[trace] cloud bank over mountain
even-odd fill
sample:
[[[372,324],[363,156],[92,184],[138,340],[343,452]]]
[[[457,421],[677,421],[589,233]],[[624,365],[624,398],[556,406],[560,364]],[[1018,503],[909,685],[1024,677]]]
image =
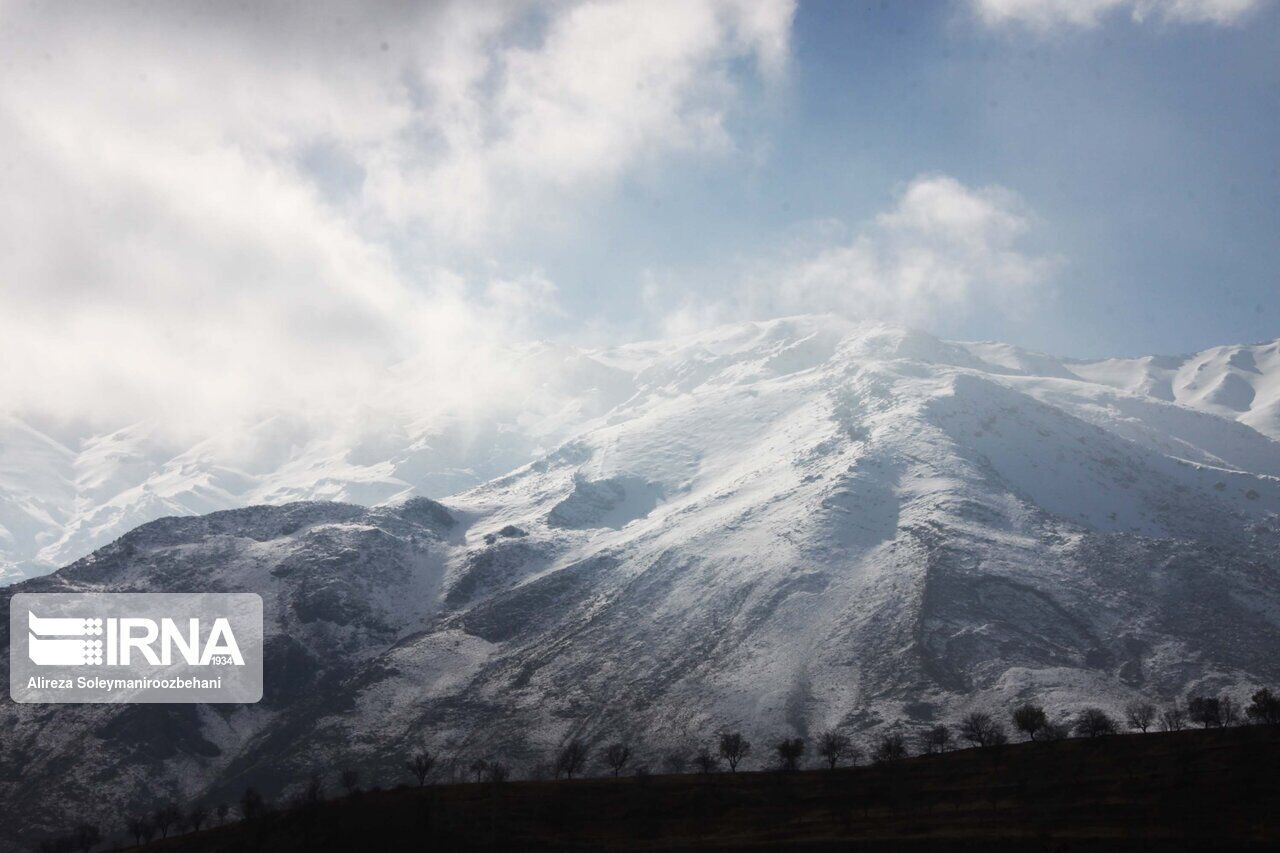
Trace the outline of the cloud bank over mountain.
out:
[[[66,8],[13,2],[0,33],[0,155],[7,190],[0,202],[0,346],[2,414],[20,416],[69,445],[144,421],[186,444],[280,413],[340,431],[444,416],[483,421],[544,379],[520,354],[532,339],[591,345],[699,330],[721,323],[815,311],[904,323],[954,336],[954,318],[1041,315],[1069,258],[1055,247],[1042,199],[985,170],[956,170],[947,158],[905,157],[857,211],[799,212],[771,233],[805,232],[798,240],[745,239],[694,264],[645,251],[613,266],[632,234],[689,214],[662,209],[663,192],[725,178],[759,180],[780,118],[802,107],[806,71],[794,54],[802,11],[792,0],[585,1],[536,4],[497,2],[314,4],[265,3],[239,8],[193,3]],[[982,0],[953,7],[990,24],[1095,26],[1124,12],[1144,19],[1237,24],[1264,4],[1247,0],[1058,3],[1045,0]],[[610,203],[647,193],[655,202],[642,223],[609,220]]]
[[[503,357],[499,344],[524,338],[554,307],[554,285],[538,269],[505,267],[497,249],[513,230],[563,229],[624,176],[678,154],[714,156],[734,147],[727,121],[749,85],[768,85],[786,73],[791,2],[690,2],[374,4],[360,7],[263,4],[234,8],[191,3],[63,9],[16,4],[0,37],[9,60],[0,79],[0,158],[6,165],[7,192],[0,206],[0,352],[0,394],[8,410],[116,425],[121,418],[153,417],[178,430],[202,430],[271,408],[294,412],[361,407],[391,365],[414,364],[436,409],[503,396],[519,363]]]

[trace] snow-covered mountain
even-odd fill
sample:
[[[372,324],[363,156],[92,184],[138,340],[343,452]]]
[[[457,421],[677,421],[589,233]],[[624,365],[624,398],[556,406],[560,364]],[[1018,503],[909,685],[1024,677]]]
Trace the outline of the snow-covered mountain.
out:
[[[808,317],[727,327],[692,338],[579,354],[585,375],[609,378],[608,391],[557,424],[569,438],[516,469],[436,503],[390,490],[386,507],[309,502],[154,521],[56,573],[3,590],[254,590],[265,597],[269,639],[264,701],[257,706],[0,706],[1,780],[0,807],[23,817],[9,838],[60,822],[69,808],[108,815],[169,796],[229,798],[251,781],[274,794],[315,770],[356,765],[380,780],[400,777],[405,752],[425,740],[452,756],[500,755],[530,765],[566,736],[631,737],[647,752],[704,740],[720,726],[741,726],[754,741],[838,725],[863,738],[886,726],[918,727],[1033,696],[1058,714],[1092,703],[1116,709],[1138,694],[1165,701],[1198,690],[1239,692],[1280,681],[1280,450],[1274,406],[1280,344],[1214,350],[1188,359],[1072,363],[998,344],[953,344],[907,329]],[[17,457],[47,458],[48,476],[9,461],[0,471],[25,512],[49,517],[77,492],[60,487],[83,455],[23,430]],[[246,472],[260,489],[302,458],[292,449],[255,465],[224,466],[209,491]],[[142,471],[104,445],[97,470]],[[198,481],[202,456],[161,467]],[[376,458],[335,451],[327,458],[372,471]],[[1253,394],[1216,392],[1245,383]]]
[[[760,345],[778,347],[793,337],[798,350],[788,358],[823,357],[852,326],[835,319],[810,317],[728,328],[683,340],[633,345],[602,351],[543,344],[524,347],[517,356],[539,380],[504,406],[489,406],[483,418],[376,419],[336,429],[280,414],[187,445],[143,422],[105,433],[63,440],[11,415],[0,414],[0,585],[44,574],[83,556],[143,523],[169,515],[189,515],[256,504],[327,499],[371,506],[419,495],[438,499],[463,491],[533,460],[589,427],[619,404],[631,400],[630,412],[674,388],[696,387],[720,350],[739,348],[747,361]],[[970,367],[989,375],[1022,377],[1019,387],[1030,394],[1074,397],[1073,413],[1087,415],[1099,404],[1113,411],[1164,401],[1238,421],[1271,438],[1280,440],[1280,340],[1265,345],[1220,347],[1190,356],[1087,361],[1061,360],[996,342],[952,345],[972,355]],[[1163,411],[1153,429],[1158,433],[1180,416]]]
[[[535,343],[510,354],[536,380],[520,395],[486,405],[483,419],[455,413],[433,417],[380,413],[334,426],[280,413],[188,445],[150,424],[138,422],[107,433],[67,442],[13,416],[0,414],[0,585],[44,574],[83,556],[145,522],[172,515],[191,515],[258,504],[310,500],[350,502],[370,506],[418,495],[441,498],[517,468],[549,450],[635,392],[630,375],[569,347]]]

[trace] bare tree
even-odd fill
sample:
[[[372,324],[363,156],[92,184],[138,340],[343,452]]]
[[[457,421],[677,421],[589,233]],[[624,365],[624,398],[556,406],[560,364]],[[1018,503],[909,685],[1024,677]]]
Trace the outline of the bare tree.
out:
[[[1169,732],[1175,732],[1182,731],[1185,727],[1187,720],[1187,713],[1183,708],[1175,704],[1160,714],[1160,724],[1162,731]]]
[[[952,738],[951,730],[946,725],[935,725],[922,735],[920,739],[924,754],[943,754],[951,744]]]
[[[974,711],[962,718],[958,728],[961,737],[978,747],[983,747],[999,745],[1007,742],[1007,736],[1002,726],[988,712]]]
[[[214,813],[216,816],[219,823],[224,823],[226,820],[230,810],[229,804],[225,802],[219,802],[214,809]]]
[[[193,831],[198,832],[209,817],[209,812],[208,807],[202,804],[197,804],[190,809],[187,815],[187,822]]]
[[[483,779],[489,768],[489,761],[482,759],[476,759],[471,762],[468,769],[473,775],[475,782],[479,782]]]
[[[798,770],[800,762],[805,751],[805,744],[802,738],[785,738],[774,745],[774,749],[779,759],[782,769],[789,771]]]
[[[1094,707],[1088,707],[1078,713],[1074,726],[1076,734],[1086,737],[1097,737],[1116,734],[1118,728],[1115,721],[1104,710]]]
[[[416,778],[418,782],[419,788],[425,786],[426,779],[430,774],[436,763],[436,757],[428,750],[424,749],[414,755],[412,759],[408,764],[409,769]]]
[[[739,763],[750,754],[751,744],[738,732],[725,732],[720,735],[719,742],[719,754],[728,763],[731,772],[735,772]]]
[[[686,772],[689,762],[686,753],[681,750],[668,752],[663,758],[663,767],[666,772],[673,774],[682,774]]]
[[[709,774],[714,772],[718,769],[719,763],[719,758],[715,755],[706,747],[701,747],[695,757],[694,762],[701,774]]]
[[[301,800],[304,804],[313,805],[318,804],[324,800],[324,787],[322,777],[317,774],[313,774],[310,778],[306,787],[301,796]]]
[[[263,815],[266,811],[266,803],[263,797],[256,788],[250,787],[243,792],[240,801],[240,810],[243,818],[247,821],[251,821]]]
[[[350,795],[356,793],[359,788],[360,775],[358,770],[349,768],[342,771],[340,778],[340,783],[343,789]]]
[[[1250,703],[1246,708],[1247,717],[1257,724],[1274,725],[1280,725],[1280,698],[1267,688],[1262,688],[1252,695]]]
[[[126,818],[126,828],[128,833],[133,837],[135,846],[140,845],[148,829],[148,823],[145,817],[135,815]]]
[[[162,838],[167,837],[168,832],[180,819],[182,815],[176,805],[171,804],[167,804],[158,808],[154,813],[151,821],[159,831]]]
[[[88,853],[91,849],[102,841],[102,836],[97,826],[86,822],[77,825],[73,831],[72,838],[75,848],[83,853]]]
[[[555,765],[555,775],[557,779],[563,776],[572,780],[575,773],[580,772],[587,762],[590,750],[584,742],[578,739],[572,739],[563,745],[557,754]]]
[[[318,820],[324,800],[324,783],[320,774],[312,774],[303,790],[294,800],[291,805],[294,812],[300,817],[303,834],[302,845],[303,849],[311,849],[312,832]]]
[[[818,740],[818,754],[827,761],[829,769],[834,769],[840,761],[848,756],[852,749],[852,743],[847,736],[834,730],[828,730],[821,733]]]
[[[880,737],[873,752],[873,759],[878,763],[888,763],[900,760],[908,757],[909,753],[904,735],[897,732],[891,732]]]
[[[496,761],[492,761],[487,764],[486,775],[486,781],[494,785],[500,785],[506,782],[510,776],[510,769],[505,765]]]
[[[1158,710],[1154,704],[1144,700],[1136,700],[1125,706],[1125,717],[1126,723],[1130,728],[1139,730],[1145,734],[1155,722],[1158,715]]]
[[[620,742],[616,742],[606,747],[604,755],[605,763],[612,771],[614,777],[617,777],[628,762],[632,755],[631,749],[627,744]]]
[[[1187,710],[1189,719],[1207,729],[1211,727],[1219,727],[1223,725],[1221,704],[1219,698],[1206,696],[1197,696],[1191,698],[1188,702]]]
[[[1219,699],[1221,722],[1222,727],[1239,725],[1241,716],[1239,704],[1229,695],[1224,694]]]
[[[1015,728],[1026,735],[1028,740],[1035,740],[1038,733],[1049,723],[1043,707],[1030,703],[1024,703],[1014,709],[1010,714]]]

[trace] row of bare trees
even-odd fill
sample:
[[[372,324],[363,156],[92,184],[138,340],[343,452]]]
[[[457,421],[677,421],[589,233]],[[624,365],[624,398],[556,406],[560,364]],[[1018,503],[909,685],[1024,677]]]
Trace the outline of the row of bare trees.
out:
[[[1098,707],[1085,707],[1072,717],[1053,721],[1042,705],[1023,703],[1008,713],[1013,729],[1030,741],[1056,741],[1074,737],[1095,738],[1116,734],[1125,728],[1144,733],[1157,729],[1167,732],[1180,731],[1193,725],[1209,728],[1233,726],[1245,723],[1280,725],[1280,697],[1268,689],[1256,691],[1243,709],[1231,696],[1191,696],[1184,704],[1176,703],[1163,708],[1142,699],[1125,706],[1122,721]],[[993,713],[977,710],[962,717],[954,727],[938,724],[914,735],[919,754],[939,754],[960,746],[983,748],[1004,745],[1010,738],[1005,726]],[[752,753],[752,745],[740,731],[721,732],[712,745],[699,748],[691,759],[684,750],[666,753],[662,766],[669,773],[685,773],[691,764],[700,773],[713,773],[725,765],[732,774]],[[815,753],[828,768],[858,763],[864,753],[846,734],[830,729],[817,736]],[[591,747],[577,738],[560,747],[554,766],[556,778],[573,778],[587,766]],[[891,730],[877,738],[868,755],[874,762],[883,763],[906,758],[913,752],[906,733]],[[802,738],[784,738],[770,744],[769,756],[778,769],[795,770],[800,767],[808,747]],[[633,757],[633,748],[625,742],[614,742],[603,750],[603,763],[617,777]]]
[[[1230,696],[1192,696],[1183,704],[1175,703],[1163,708],[1144,700],[1133,701],[1124,708],[1123,721],[1119,721],[1099,707],[1086,707],[1069,719],[1053,721],[1042,706],[1032,703],[1024,703],[1014,708],[1009,715],[1013,728],[1030,741],[1057,741],[1074,736],[1092,738],[1116,734],[1124,727],[1143,733],[1158,729],[1165,732],[1176,732],[1196,724],[1206,729],[1233,726],[1247,722],[1262,725],[1280,725],[1280,696],[1265,688],[1254,693],[1249,704],[1243,708]],[[993,714],[983,711],[974,711],[961,718],[954,730],[944,725],[934,726],[919,735],[920,753],[937,754],[948,751],[958,740],[977,748],[999,746],[1009,742],[1005,726]],[[893,760],[908,755],[905,737],[897,732],[881,736],[873,752],[876,761]]]
[[[1244,724],[1280,725],[1280,697],[1268,689],[1260,689],[1243,708],[1233,697],[1201,695],[1163,707],[1144,700],[1133,701],[1123,709],[1123,719],[1116,719],[1101,708],[1087,707],[1068,718],[1053,720],[1043,706],[1028,702],[1018,705],[1008,713],[1008,724],[1028,741],[1057,741],[1072,737],[1096,738],[1116,734],[1124,728],[1143,733],[1155,730],[1174,732],[1195,726],[1210,729]],[[866,757],[878,764],[900,761],[914,753],[932,756],[963,747],[988,748],[1007,744],[1010,735],[1001,719],[988,711],[973,711],[960,718],[954,726],[938,724],[910,736],[896,727],[880,735],[866,753],[847,735],[834,729],[822,732],[813,740],[813,752],[828,769],[856,765]],[[229,821],[233,807],[224,802],[213,805],[198,804],[185,810],[170,802],[148,811],[132,811],[124,821],[125,834],[135,845]],[[601,768],[616,777],[626,772],[648,775],[648,766],[637,761],[636,747],[625,739],[612,741],[596,752],[585,739],[574,738],[560,745],[546,771],[556,779],[572,779],[586,773],[595,754]],[[708,746],[670,750],[661,758],[662,769],[671,774],[697,773],[736,772],[755,754],[752,743],[739,731],[720,731]],[[39,853],[88,853],[104,841],[98,826],[82,822],[68,834],[39,843]],[[763,765],[786,771],[800,770],[810,745],[801,737],[784,737],[767,744]],[[403,765],[420,788],[429,784],[441,765],[440,757],[425,747],[414,752]],[[322,777],[313,775],[304,789],[283,806],[301,815],[313,814],[326,796]],[[486,757],[466,765],[470,780],[497,785],[505,782],[512,776],[509,765]],[[247,788],[234,808],[241,820],[253,821],[268,815],[274,809],[256,788]],[[338,784],[349,797],[360,793],[360,772],[347,768],[338,774]]]
[[[197,803],[187,811],[172,803],[166,803],[150,811],[133,810],[124,820],[124,836],[132,840],[135,846],[182,832],[197,831],[214,822],[226,822],[231,812],[230,806],[224,802],[212,807]],[[97,825],[83,821],[69,834],[41,841],[37,847],[38,853],[87,853],[104,841],[102,833]]]

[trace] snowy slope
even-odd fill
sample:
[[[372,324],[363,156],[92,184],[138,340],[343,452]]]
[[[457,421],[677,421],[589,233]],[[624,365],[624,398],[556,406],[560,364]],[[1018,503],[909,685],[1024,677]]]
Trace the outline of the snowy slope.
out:
[[[279,504],[299,500],[335,500],[371,506],[416,495],[438,498],[457,493],[527,463],[607,416],[626,417],[658,396],[687,392],[712,378],[721,383],[738,379],[729,368],[731,360],[781,341],[775,361],[763,369],[793,372],[825,361],[853,326],[836,318],[810,318],[726,327],[681,340],[649,342],[593,352],[542,343],[521,348],[520,359],[540,381],[482,422],[465,419],[402,419],[329,429],[279,415],[182,447],[141,422],[64,446],[11,416],[0,420],[0,584],[42,574],[78,558],[140,524],[167,515],[188,515],[261,503]],[[1144,417],[1149,440],[1183,442],[1187,428],[1197,434],[1188,452],[1198,461],[1237,464],[1200,445],[1222,447],[1223,419],[1234,420],[1271,439],[1280,438],[1280,341],[1252,347],[1219,347],[1191,357],[1070,361],[997,343],[948,344],[913,333],[897,343],[896,355],[967,367],[993,377],[1024,377],[1022,389],[1088,420],[1101,409],[1110,429],[1126,428],[1133,439]],[[1269,445],[1255,442],[1237,463],[1253,471]],[[1224,440],[1235,449],[1252,443],[1239,435]],[[877,347],[875,335],[857,346]],[[1216,416],[1197,421],[1192,411]]]
[[[56,539],[65,525],[71,522],[75,507],[76,491],[74,482],[75,452],[15,418],[0,416],[0,583],[19,577],[17,567],[23,559]]]
[[[271,646],[264,703],[244,708],[0,706],[0,754],[21,756],[39,780],[0,790],[0,805],[27,815],[28,828],[54,825],[63,808],[81,808],[102,780],[125,774],[116,800],[90,806],[105,813],[184,780],[184,795],[231,799],[248,782],[279,793],[317,769],[356,765],[378,779],[398,779],[406,750],[424,741],[463,762],[493,753],[530,767],[565,736],[630,737],[648,754],[738,725],[755,741],[837,725],[863,739],[890,725],[918,729],[975,707],[1000,709],[1035,696],[1060,715],[1091,703],[1117,710],[1136,695],[1165,701],[1196,690],[1243,692],[1280,681],[1280,442],[1232,414],[1087,374],[1095,368],[997,344],[956,344],[900,328],[807,317],[728,327],[682,340],[632,345],[590,355],[589,371],[619,381],[607,406],[600,400],[557,425],[573,437],[510,472],[434,504],[420,500],[369,510],[346,504],[297,504],[154,522],[61,571],[8,589],[249,589],[265,595]],[[226,493],[237,471],[268,480],[300,459],[285,452],[217,467],[218,454],[165,468],[202,485],[182,495]],[[52,772],[72,755],[78,769],[70,777]],[[53,488],[28,481],[27,495]]]
[[[1077,375],[1091,382],[1114,387],[1235,419],[1272,438],[1280,439],[1280,339],[1268,343],[1249,346],[1221,346],[1184,358],[1152,357],[1072,363],[1069,368]]]
[[[328,427],[279,414],[185,446],[146,423],[131,424],[106,434],[89,436],[67,448],[15,417],[0,418],[0,585],[43,574],[84,555],[144,522],[171,515],[189,515],[264,503],[276,504],[304,500],[331,500],[371,506],[416,495],[439,497],[465,489],[524,464],[557,444],[634,392],[631,373],[611,368],[572,348],[540,344],[523,347],[518,355],[532,374],[546,379],[488,412],[488,420],[478,423],[463,417],[414,418],[408,414]]]

